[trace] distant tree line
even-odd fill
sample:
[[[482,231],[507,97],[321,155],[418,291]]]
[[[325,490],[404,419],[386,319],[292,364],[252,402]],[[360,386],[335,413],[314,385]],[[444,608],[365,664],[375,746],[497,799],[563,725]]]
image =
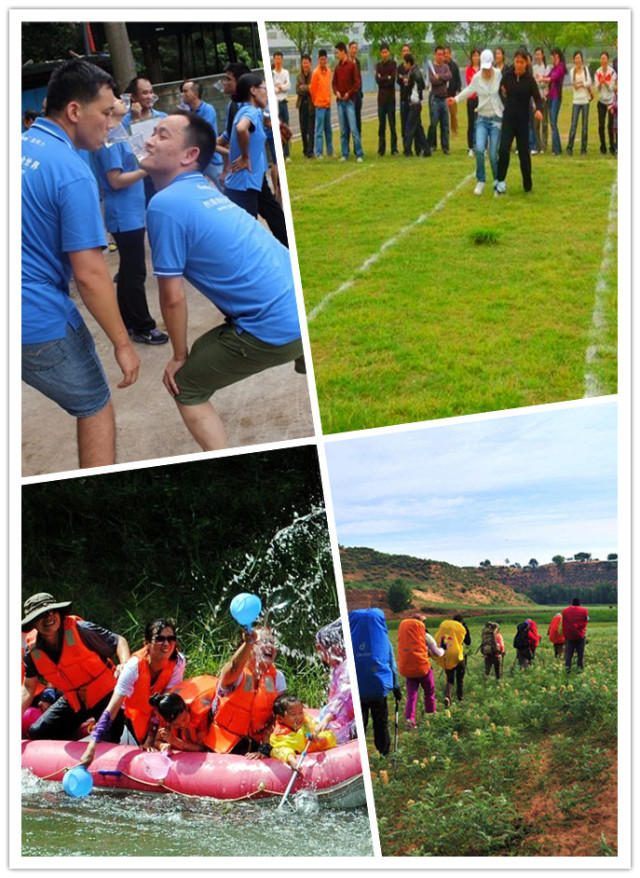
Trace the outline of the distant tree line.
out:
[[[525,593],[536,603],[546,605],[553,604],[570,603],[574,597],[579,597],[582,603],[605,604],[617,604],[618,598],[617,586],[613,584],[598,584],[591,586],[572,586],[559,583],[552,583],[547,585],[534,584],[527,588],[526,593],[522,589],[520,593]]]

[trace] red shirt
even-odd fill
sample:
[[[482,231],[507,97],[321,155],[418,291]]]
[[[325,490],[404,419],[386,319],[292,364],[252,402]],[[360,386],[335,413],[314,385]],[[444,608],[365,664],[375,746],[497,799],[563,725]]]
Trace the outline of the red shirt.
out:
[[[333,74],[332,85],[334,93],[340,93],[343,99],[351,99],[359,91],[361,84],[361,78],[356,64],[347,59],[338,63]]]
[[[562,628],[565,639],[572,640],[584,639],[586,632],[586,627],[589,620],[587,609],[579,605],[565,608],[562,612]]]
[[[465,76],[466,74],[466,81],[467,85],[469,85],[474,75],[478,72],[480,68],[477,70],[470,65],[466,67]],[[475,92],[469,95],[469,100],[473,100],[478,96]]]

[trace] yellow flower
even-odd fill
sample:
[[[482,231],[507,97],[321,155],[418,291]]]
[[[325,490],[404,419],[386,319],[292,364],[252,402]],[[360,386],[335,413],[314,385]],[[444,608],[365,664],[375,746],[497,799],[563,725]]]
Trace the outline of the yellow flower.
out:
[[[459,740],[459,736],[457,731],[454,731],[452,735],[453,740],[456,742],[460,741]]]
[[[380,770],[379,774],[381,782],[385,785],[389,783],[389,781],[388,774],[386,770]]]
[[[447,718],[451,718],[451,712],[448,708],[445,712],[445,715]]]
[[[491,731],[495,732],[496,730],[496,724],[492,722],[490,726]]]
[[[481,729],[477,728],[474,733],[477,736],[481,736],[482,734],[482,733]]]
[[[414,805],[415,805],[415,801],[413,799],[409,799],[408,801],[407,799],[407,806],[410,807]]]
[[[511,735],[511,731],[510,727],[506,726],[504,728],[505,734],[506,736],[510,736]]]

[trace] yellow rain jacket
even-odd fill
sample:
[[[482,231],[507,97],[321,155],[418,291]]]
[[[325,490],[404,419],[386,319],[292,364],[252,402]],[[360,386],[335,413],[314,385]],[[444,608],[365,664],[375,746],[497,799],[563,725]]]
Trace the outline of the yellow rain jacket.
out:
[[[270,736],[271,756],[284,761],[292,754],[301,754],[308,742],[307,732],[313,733],[317,723],[311,716],[305,713],[305,722],[301,728],[295,731],[282,723],[279,718]],[[326,750],[336,746],[337,740],[333,731],[327,729],[319,734],[320,740],[311,742],[308,753]]]

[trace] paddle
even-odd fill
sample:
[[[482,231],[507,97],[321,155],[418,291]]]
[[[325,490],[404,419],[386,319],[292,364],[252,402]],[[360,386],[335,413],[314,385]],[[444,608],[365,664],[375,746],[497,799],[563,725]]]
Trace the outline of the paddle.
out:
[[[311,736],[307,735],[309,739],[302,752],[281,800],[276,811],[280,811],[283,809],[293,785],[296,779],[311,743]],[[323,717],[328,705],[324,705],[319,716],[319,722]]]
[[[248,632],[251,632],[251,627],[259,615],[262,609],[262,604],[259,596],[251,593],[240,593],[233,598],[230,604],[230,612],[235,621],[242,626],[246,628]]]

